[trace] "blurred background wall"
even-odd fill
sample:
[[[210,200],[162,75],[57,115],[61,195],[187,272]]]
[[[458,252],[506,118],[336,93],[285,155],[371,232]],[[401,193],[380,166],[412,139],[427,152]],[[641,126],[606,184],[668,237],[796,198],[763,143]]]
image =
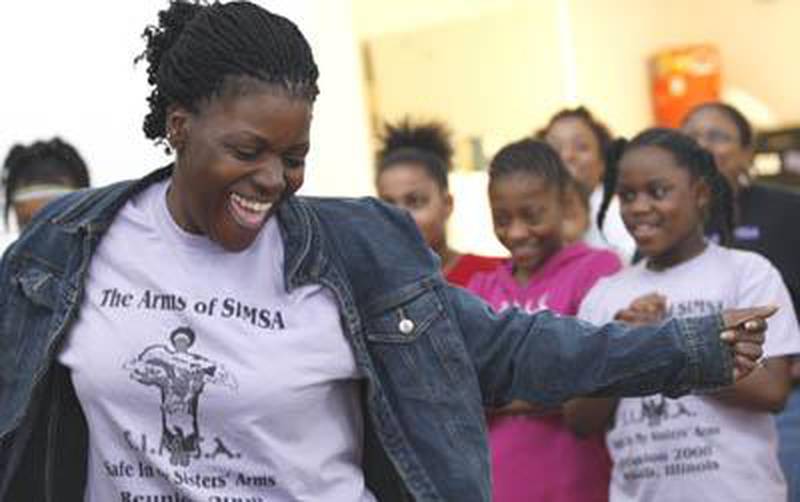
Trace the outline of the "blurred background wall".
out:
[[[407,116],[445,120],[453,130],[459,167],[451,178],[457,207],[449,229],[456,247],[477,252],[500,252],[492,236],[485,194],[485,174],[480,168],[499,146],[540,128],[553,113],[564,106],[587,105],[618,134],[631,135],[654,122],[648,62],[658,50],[708,43],[720,53],[722,97],[742,109],[762,131],[800,125],[800,68],[796,54],[800,41],[800,0],[365,0],[260,0],[262,4],[295,20],[312,42],[321,70],[321,95],[316,107],[306,193],[333,195],[372,194],[374,134],[381,122]],[[14,143],[60,135],[77,146],[87,161],[97,184],[138,176],[168,161],[161,149],[146,141],[140,131],[147,92],[143,67],[133,66],[133,58],[142,50],[141,31],[167,1],[143,0],[132,2],[33,0],[5,4],[0,19],[0,58],[4,74],[0,82],[0,156]]]

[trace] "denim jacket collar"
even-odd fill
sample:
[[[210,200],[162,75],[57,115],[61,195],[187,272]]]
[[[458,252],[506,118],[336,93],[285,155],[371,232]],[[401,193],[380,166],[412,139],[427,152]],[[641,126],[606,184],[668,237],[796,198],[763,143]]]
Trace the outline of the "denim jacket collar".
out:
[[[313,214],[300,200],[293,196],[288,196],[279,206],[277,215],[284,240],[286,260],[284,270],[285,287],[289,291],[301,285],[318,280],[323,270],[324,256],[318,232],[312,231],[313,225],[318,224],[314,219]],[[53,218],[52,223],[60,226],[69,233],[83,232],[88,236],[96,237],[104,234],[115,218],[117,213],[129,199],[153,184],[166,179],[172,175],[174,164],[169,164],[134,182],[121,182],[111,186],[111,190],[101,191],[87,191],[85,196],[73,204],[67,211]],[[97,204],[99,198],[105,199],[105,203]]]

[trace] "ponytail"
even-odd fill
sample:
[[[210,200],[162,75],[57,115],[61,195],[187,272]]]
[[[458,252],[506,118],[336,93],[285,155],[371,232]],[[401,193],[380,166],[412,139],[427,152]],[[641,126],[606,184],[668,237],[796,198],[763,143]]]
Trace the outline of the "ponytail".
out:
[[[611,202],[615,194],[619,168],[619,163],[628,144],[626,138],[618,138],[612,142],[607,149],[605,162],[606,168],[602,179],[603,191],[603,198],[597,216],[597,225],[602,231],[604,220]]]

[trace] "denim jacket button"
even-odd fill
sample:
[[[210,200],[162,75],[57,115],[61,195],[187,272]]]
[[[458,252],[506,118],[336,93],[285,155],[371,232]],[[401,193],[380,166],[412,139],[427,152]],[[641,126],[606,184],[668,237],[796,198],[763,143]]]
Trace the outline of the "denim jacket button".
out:
[[[407,335],[411,333],[414,329],[415,326],[412,320],[407,319],[403,319],[398,323],[398,328],[401,333]]]

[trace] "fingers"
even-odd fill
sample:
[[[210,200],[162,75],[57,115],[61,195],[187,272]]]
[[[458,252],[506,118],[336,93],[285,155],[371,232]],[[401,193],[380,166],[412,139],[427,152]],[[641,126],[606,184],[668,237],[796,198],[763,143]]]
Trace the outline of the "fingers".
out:
[[[737,355],[734,359],[734,375],[736,379],[740,378],[747,375],[758,367],[758,363],[757,360],[752,360],[746,357]]]
[[[766,330],[766,321],[763,319],[757,318],[759,319],[753,319],[746,321],[743,325],[745,331],[753,332],[764,331]]]
[[[753,308],[729,310],[723,312],[723,320],[726,328],[720,335],[722,340],[731,345],[734,358],[734,379],[738,380],[749,374],[756,369],[763,354],[763,346],[765,339],[765,333],[768,327],[766,319],[777,311],[777,307],[771,306]]]
[[[763,354],[763,350],[762,345],[753,343],[738,342],[734,347],[734,351],[737,357],[743,356],[752,360],[755,361],[761,358]]]
[[[779,309],[776,305],[749,308],[725,310],[722,314],[725,327],[729,329],[734,328],[742,327],[750,321],[762,322],[774,314]],[[756,328],[758,327],[751,324],[751,327]]]

